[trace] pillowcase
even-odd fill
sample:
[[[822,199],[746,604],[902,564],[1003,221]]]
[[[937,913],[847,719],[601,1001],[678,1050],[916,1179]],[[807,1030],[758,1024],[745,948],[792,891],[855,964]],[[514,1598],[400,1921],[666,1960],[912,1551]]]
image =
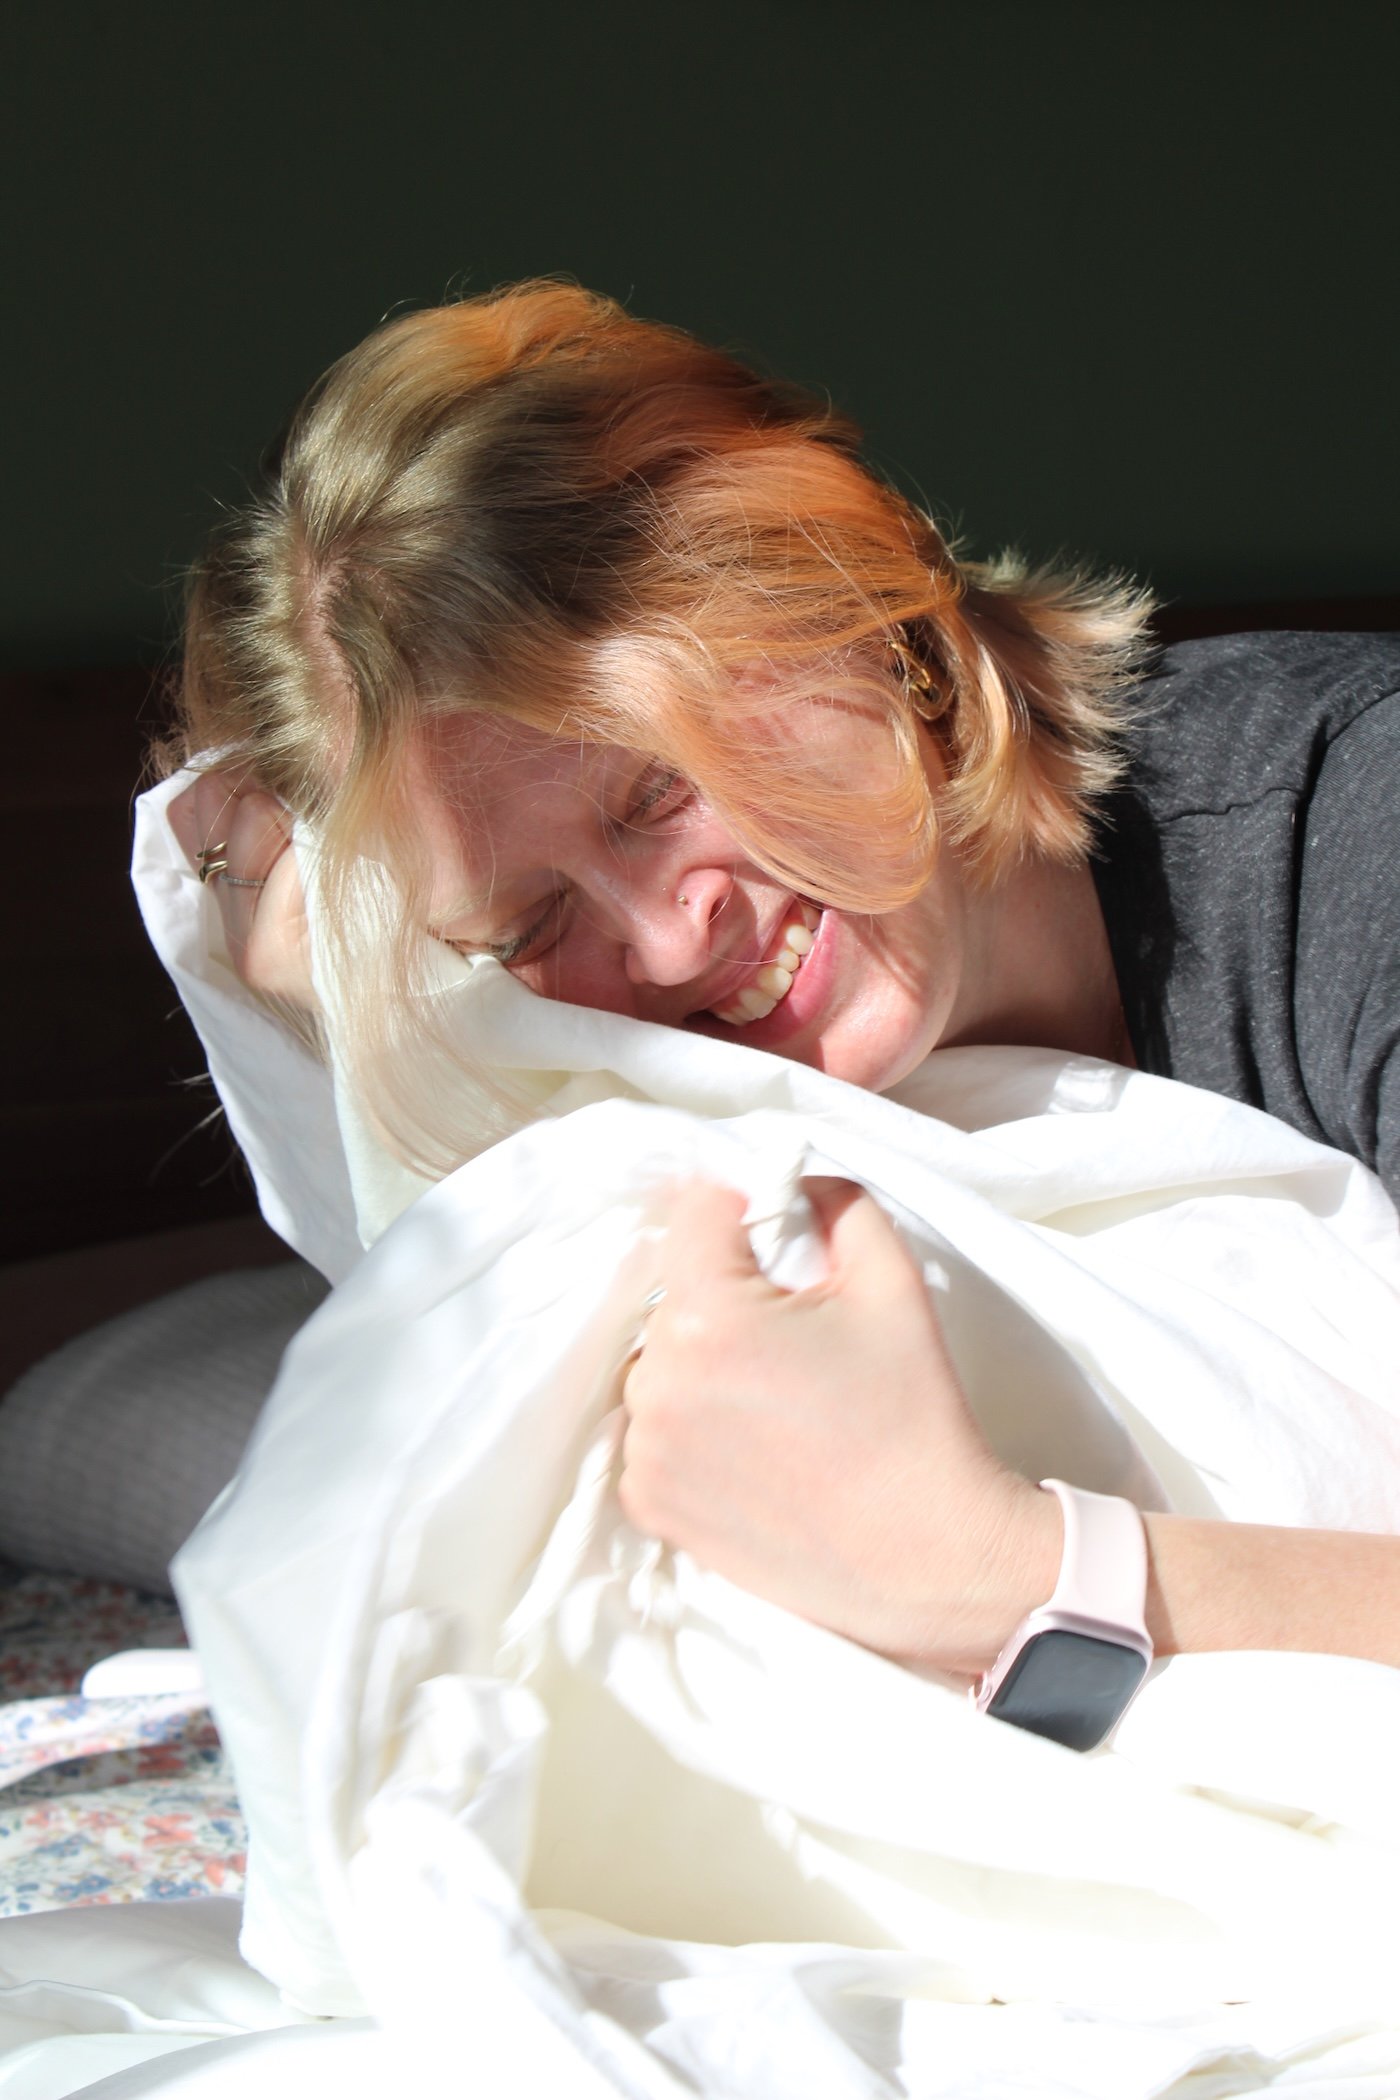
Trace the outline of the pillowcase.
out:
[[[168,1562],[235,1471],[289,1341],[326,1295],[326,1282],[307,1264],[297,1261],[211,1276],[131,1310],[76,1337],[25,1371],[0,1404],[0,1555],[26,1566],[102,1578],[169,1595]]]

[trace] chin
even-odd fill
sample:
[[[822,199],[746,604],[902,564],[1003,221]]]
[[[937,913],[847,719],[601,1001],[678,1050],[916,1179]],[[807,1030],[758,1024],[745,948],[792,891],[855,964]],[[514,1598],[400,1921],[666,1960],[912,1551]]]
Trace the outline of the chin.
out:
[[[882,1093],[895,1086],[920,1066],[933,1046],[920,1035],[917,1040],[883,1043],[862,1040],[846,1043],[816,1044],[810,1052],[798,1055],[798,1060],[848,1083],[874,1093]]]

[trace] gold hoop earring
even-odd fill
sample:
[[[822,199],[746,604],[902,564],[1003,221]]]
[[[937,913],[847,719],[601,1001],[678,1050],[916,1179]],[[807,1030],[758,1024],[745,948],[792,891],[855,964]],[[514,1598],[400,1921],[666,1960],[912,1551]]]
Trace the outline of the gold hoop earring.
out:
[[[928,667],[909,646],[902,636],[891,634],[886,639],[886,647],[894,658],[905,699],[916,715],[928,724],[938,721],[946,711],[951,697],[949,691],[939,685]]]

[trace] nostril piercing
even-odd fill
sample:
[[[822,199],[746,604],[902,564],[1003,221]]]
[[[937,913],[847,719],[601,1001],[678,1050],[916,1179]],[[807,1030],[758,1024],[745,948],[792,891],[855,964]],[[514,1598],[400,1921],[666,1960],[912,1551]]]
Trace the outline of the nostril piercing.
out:
[[[688,904],[688,898],[686,894],[682,892],[678,892],[677,897],[677,903],[683,906]]]

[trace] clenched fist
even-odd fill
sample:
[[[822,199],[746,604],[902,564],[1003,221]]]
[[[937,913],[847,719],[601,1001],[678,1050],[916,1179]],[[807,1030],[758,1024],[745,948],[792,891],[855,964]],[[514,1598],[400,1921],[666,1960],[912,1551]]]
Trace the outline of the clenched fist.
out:
[[[922,1276],[888,1219],[870,1197],[846,1182],[813,1182],[807,1188],[826,1239],[828,1277],[813,1288],[788,1293],[767,1282],[754,1261],[737,1193],[697,1182],[676,1192],[666,1221],[665,1292],[623,1386],[627,1423],[619,1494],[629,1520],[748,1589],[877,1650],[968,1677],[988,1666],[1021,1617],[1053,1589],[1062,1542],[1055,1500],[1002,1465],[987,1445],[962,1393]]]

